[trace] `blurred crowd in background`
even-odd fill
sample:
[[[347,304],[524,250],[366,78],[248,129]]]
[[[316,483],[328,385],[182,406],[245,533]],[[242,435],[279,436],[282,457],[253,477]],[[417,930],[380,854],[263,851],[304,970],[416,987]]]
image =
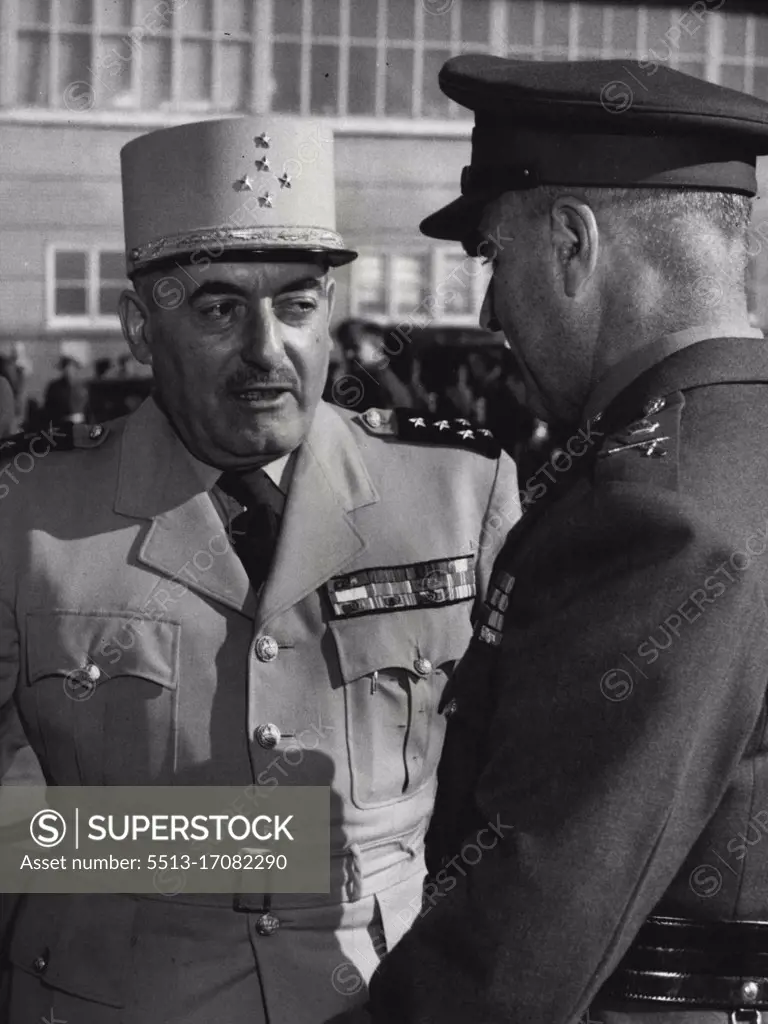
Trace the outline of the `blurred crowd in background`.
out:
[[[522,388],[506,349],[479,332],[458,335],[427,330],[403,332],[363,320],[347,320],[337,327],[324,398],[342,408],[362,412],[369,408],[403,407],[442,418],[460,418],[491,430],[501,444],[519,463],[529,451],[544,447],[547,428],[524,409]],[[0,423],[0,437],[20,430],[38,431],[52,422],[95,423],[116,418],[134,410],[151,390],[151,378],[135,375],[136,364],[128,353],[116,360],[102,358],[87,366],[73,356],[63,355],[58,364],[58,375],[48,383],[41,398],[29,397],[24,360],[14,353],[0,356],[0,377],[6,377],[14,396],[14,412],[9,422]]]

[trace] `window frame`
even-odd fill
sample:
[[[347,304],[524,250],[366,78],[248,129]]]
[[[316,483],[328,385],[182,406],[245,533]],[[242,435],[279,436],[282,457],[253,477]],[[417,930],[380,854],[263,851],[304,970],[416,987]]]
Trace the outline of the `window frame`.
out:
[[[69,240],[47,243],[45,254],[45,328],[52,331],[59,331],[63,329],[120,331],[120,321],[117,314],[103,315],[98,313],[101,284],[116,284],[113,279],[100,279],[99,257],[104,253],[124,255],[124,248],[118,244],[97,243],[93,244]],[[85,294],[87,311],[85,315],[56,314],[56,294],[58,283],[56,272],[56,255],[63,252],[75,252],[84,254],[86,262]],[[130,281],[125,276],[125,288],[130,287]]]
[[[480,310],[490,277],[490,269],[471,274],[470,292],[472,299],[472,311],[466,315],[446,312],[440,288],[448,282],[455,268],[448,270],[449,260],[452,264],[456,256],[462,256],[460,265],[469,260],[472,266],[480,267],[480,261],[467,255],[459,245],[406,246],[359,246],[359,257],[375,256],[383,258],[383,272],[384,294],[386,307],[383,311],[371,312],[360,307],[358,279],[362,265],[356,261],[350,265],[349,292],[350,316],[367,320],[382,325],[399,325],[410,324],[415,327],[427,327],[434,323],[447,327],[478,327]],[[398,312],[393,271],[394,257],[411,256],[427,257],[427,274],[423,283],[424,299],[416,308],[406,313]]]
[[[251,32],[223,38],[222,5],[228,0],[214,0],[212,29],[205,32],[183,31],[177,19],[171,29],[151,33],[156,38],[171,38],[173,48],[170,100],[156,107],[97,107],[74,111],[67,108],[63,94],[57,91],[58,46],[51,45],[49,55],[49,105],[23,106],[18,100],[18,41],[22,23],[23,0],[0,0],[0,121],[40,123],[71,122],[94,125],[151,127],[187,122],[191,113],[203,119],[238,113],[265,114],[272,110],[270,94],[275,41],[300,40],[302,48],[300,110],[285,112],[285,116],[325,117],[340,133],[371,134],[422,134],[469,138],[472,119],[456,105],[446,116],[422,116],[423,90],[414,88],[409,116],[387,116],[385,107],[386,45],[411,50],[415,55],[414,78],[417,82],[425,51],[458,48],[461,4],[478,0],[455,0],[446,16],[451,18],[450,42],[423,39],[425,11],[420,0],[414,0],[415,38],[388,45],[385,32],[387,0],[379,0],[377,34],[368,41],[377,47],[378,64],[374,113],[348,116],[349,83],[347,79],[350,40],[349,27],[351,0],[340,0],[339,35],[311,36],[312,0],[294,0],[303,5],[301,37],[288,34],[272,35],[275,0],[259,0],[252,5]],[[703,66],[705,78],[719,84],[724,67],[743,69],[745,90],[753,88],[757,68],[768,73],[768,55],[760,56],[755,49],[756,28],[760,14],[710,10],[703,16],[702,27],[706,39],[701,53],[687,55],[650,35],[651,11],[668,12],[670,25],[688,13],[683,6],[652,7],[637,5],[637,54],[648,56],[651,50],[663,55],[670,49],[670,66],[684,69],[692,63]],[[621,58],[626,52],[610,45],[615,3],[602,8],[603,32],[600,46],[582,44],[579,38],[583,6],[572,2],[569,8],[568,44],[558,47],[548,45],[544,36],[546,0],[531,0],[534,21],[532,44],[515,45],[511,39],[510,0],[486,0],[489,11],[489,44],[468,42],[461,49],[524,57]],[[312,45],[338,44],[340,82],[336,115],[311,114],[310,82]],[[228,42],[250,46],[248,102],[244,108],[220,107],[220,83],[215,66]],[[206,39],[212,47],[212,80],[210,100],[184,100],[180,77],[180,48],[184,40]],[[746,48],[744,54],[728,55],[724,48],[725,30],[730,17],[746,18]],[[72,28],[94,41],[108,35],[120,36],[121,30],[104,26],[98,14],[89,25]],[[142,47],[137,47],[131,66],[131,94],[139,105]],[[52,3],[51,25],[37,23],[38,29],[57,41],[63,28],[57,3]],[[133,30],[147,20],[138,20],[138,0],[131,0]],[[26,31],[36,31],[31,20]]]

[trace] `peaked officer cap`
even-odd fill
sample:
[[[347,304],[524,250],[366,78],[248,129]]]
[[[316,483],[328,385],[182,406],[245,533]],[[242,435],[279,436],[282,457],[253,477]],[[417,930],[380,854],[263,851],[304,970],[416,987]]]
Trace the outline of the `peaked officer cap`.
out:
[[[484,205],[504,192],[545,185],[685,189],[756,194],[756,155],[768,153],[768,103],[752,96],[716,85],[651,61],[619,60],[531,62],[474,54],[449,59],[440,70],[439,80],[443,93],[476,113],[470,165],[462,170],[461,197],[422,221],[421,232],[435,238],[466,240],[476,231]]]
[[[240,117],[187,124],[144,134],[121,149],[124,221],[128,275],[159,261],[212,259],[226,254],[243,254],[254,258],[295,259],[305,254],[334,267],[352,261],[358,253],[347,248],[336,228],[332,129],[327,125],[302,119]]]

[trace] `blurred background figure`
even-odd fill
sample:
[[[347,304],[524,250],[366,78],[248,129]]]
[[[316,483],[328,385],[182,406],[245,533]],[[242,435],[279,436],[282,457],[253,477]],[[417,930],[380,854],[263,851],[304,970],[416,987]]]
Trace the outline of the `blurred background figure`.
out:
[[[0,438],[16,433],[17,431],[15,424],[14,397],[10,384],[5,376],[0,374]]]
[[[371,407],[387,408],[400,407],[426,410],[426,405],[411,385],[413,358],[404,345],[392,332],[392,338],[388,338],[384,329],[375,323],[359,319],[349,319],[340,324],[337,331],[337,339],[343,355],[343,364],[336,369],[336,381],[344,380],[345,389],[336,388],[337,404],[347,405],[340,395],[355,396],[354,407],[359,412]],[[334,400],[332,383],[331,392]]]
[[[369,408],[408,408],[446,419],[466,419],[470,424],[491,429],[509,455],[522,463],[533,458],[536,469],[548,442],[547,430],[525,408],[524,387],[511,354],[498,339],[479,330],[454,332],[429,328],[405,331],[357,318],[343,321],[337,330],[336,353],[331,362],[325,393],[326,400],[360,413]]]
[[[135,375],[132,367],[137,365],[130,355],[126,354],[115,359],[103,357],[94,362],[92,376],[87,385],[88,394],[87,419],[88,423],[97,423],[119,418],[135,410],[150,392],[152,383],[151,377]]]
[[[82,364],[72,356],[62,356],[58,364],[60,375],[49,384],[45,393],[43,412],[45,418],[55,423],[60,422],[85,423],[88,400],[88,390],[82,378]]]
[[[100,381],[110,377],[115,371],[115,366],[114,361],[110,358],[106,357],[95,360],[93,367],[93,381]]]
[[[5,422],[0,422],[0,437],[20,431],[23,427],[26,416],[26,367],[15,349],[8,354],[0,356],[0,378],[7,383],[7,388],[2,385],[4,391],[3,400],[0,404],[6,411],[4,415]]]

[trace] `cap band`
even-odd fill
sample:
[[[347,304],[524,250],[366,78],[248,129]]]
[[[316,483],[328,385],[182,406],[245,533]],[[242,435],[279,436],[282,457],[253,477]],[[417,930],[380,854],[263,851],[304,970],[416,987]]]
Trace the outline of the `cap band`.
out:
[[[756,157],[731,144],[694,137],[565,134],[518,130],[500,139],[500,124],[495,119],[489,123],[479,118],[473,134],[473,163],[462,174],[462,194],[469,195],[526,189],[548,184],[638,188],[683,188],[757,194]]]
[[[224,252],[247,249],[255,253],[282,249],[305,250],[315,254],[319,251],[328,254],[329,263],[339,264],[351,261],[356,254],[347,248],[339,234],[331,230],[315,227],[305,228],[273,226],[269,227],[229,228],[211,228],[155,239],[145,244],[133,248],[128,252],[127,267],[129,275],[153,263],[198,252],[213,258],[221,256]]]

